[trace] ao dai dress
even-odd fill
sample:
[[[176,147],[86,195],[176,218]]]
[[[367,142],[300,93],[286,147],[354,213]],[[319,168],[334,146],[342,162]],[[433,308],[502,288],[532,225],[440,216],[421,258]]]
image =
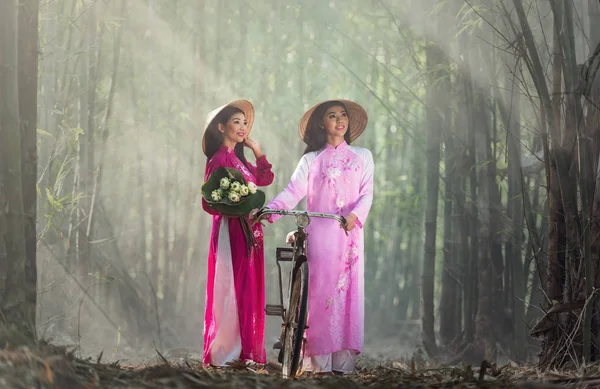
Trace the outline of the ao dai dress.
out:
[[[359,354],[362,350],[364,338],[364,236],[362,227],[367,218],[373,200],[373,178],[374,168],[372,154],[368,149],[353,147],[344,142],[336,148],[330,145],[319,151],[305,154],[301,159],[287,187],[266,206],[272,209],[293,209],[306,195],[308,211],[335,214],[345,216],[353,212],[358,218],[355,228],[347,236],[336,220],[313,218],[307,229],[308,235],[309,292],[308,297],[308,328],[306,334],[305,357],[321,356],[347,349]],[[270,221],[275,221],[277,217],[273,216]]]
[[[203,198],[202,200],[204,210],[213,215],[209,249],[204,326],[204,353],[203,360],[204,364],[223,365],[234,360],[252,360],[258,363],[263,363],[267,360],[264,345],[265,303],[264,258],[262,225],[258,223],[254,224],[252,229],[257,245],[249,253],[239,218],[225,217],[209,207]],[[222,146],[208,162],[206,169],[205,182],[216,169],[223,167],[235,168],[242,173],[247,182],[252,182],[259,186],[266,186],[272,183],[274,176],[271,170],[271,165],[264,156],[256,160],[257,166],[243,163],[230,148]]]

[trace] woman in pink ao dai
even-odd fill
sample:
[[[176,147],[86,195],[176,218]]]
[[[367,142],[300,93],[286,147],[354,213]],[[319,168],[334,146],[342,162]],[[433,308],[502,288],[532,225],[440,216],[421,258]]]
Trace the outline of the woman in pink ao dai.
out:
[[[334,100],[318,104],[306,112],[300,122],[299,132],[302,139],[308,145],[287,187],[266,206],[272,209],[293,209],[303,198],[307,196],[307,211],[343,215],[347,220],[348,237],[335,220],[313,218],[306,230],[309,234],[308,253],[309,268],[308,325],[303,363],[305,369],[317,373],[343,373],[355,371],[355,356],[362,351],[364,336],[364,240],[363,227],[372,204],[374,167],[372,154],[368,149],[356,147],[350,145],[363,131],[367,123],[367,114],[361,106],[349,100]],[[278,217],[274,216],[269,221],[274,222]]]

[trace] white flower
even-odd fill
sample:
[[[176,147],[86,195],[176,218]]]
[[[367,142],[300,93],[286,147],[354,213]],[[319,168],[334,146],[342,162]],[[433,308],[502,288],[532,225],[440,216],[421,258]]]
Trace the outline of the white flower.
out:
[[[228,196],[229,200],[232,202],[236,203],[240,201],[240,195],[236,192],[230,192]]]
[[[220,188],[224,189],[228,189],[230,185],[230,180],[226,177],[222,177],[220,181]]]
[[[247,196],[249,194],[249,190],[248,186],[244,185],[241,185],[240,190],[241,191],[239,191],[242,196]]]
[[[218,190],[216,190],[212,191],[211,196],[211,197],[213,201],[217,201],[221,200],[222,196],[220,189]]]
[[[345,203],[344,199],[339,198],[336,200],[336,204],[338,208],[342,208],[345,204]]]
[[[235,192],[239,192],[241,187],[241,184],[239,182],[235,181],[233,181],[230,186],[230,190]]]
[[[257,191],[257,187],[255,183],[251,182],[249,182],[247,186],[250,194],[255,194]]]

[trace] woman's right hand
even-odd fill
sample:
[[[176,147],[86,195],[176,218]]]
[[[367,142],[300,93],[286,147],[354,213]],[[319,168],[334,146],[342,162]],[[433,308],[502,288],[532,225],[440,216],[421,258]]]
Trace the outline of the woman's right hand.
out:
[[[244,145],[252,150],[254,154],[256,159],[260,158],[264,155],[261,148],[260,144],[256,141],[248,137],[247,136],[244,140]]]
[[[289,244],[293,244],[295,243],[296,235],[295,236],[296,232],[295,230],[290,232],[289,232],[286,237],[286,243]]]

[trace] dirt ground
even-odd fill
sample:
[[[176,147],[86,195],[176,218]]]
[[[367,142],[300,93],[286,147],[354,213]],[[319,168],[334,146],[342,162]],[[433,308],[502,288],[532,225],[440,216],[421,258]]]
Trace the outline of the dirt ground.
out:
[[[125,366],[118,363],[106,364],[101,363],[101,358],[83,360],[77,358],[65,348],[44,344],[35,349],[21,348],[0,351],[0,387],[9,389],[50,388],[64,389],[131,388],[157,389],[168,388],[186,389],[197,388],[395,388],[528,388],[535,389],[600,387],[600,366],[591,366],[586,371],[572,372],[540,372],[532,367],[518,367],[513,365],[493,366],[417,369],[411,362],[389,361],[379,364],[376,360],[364,358],[359,361],[359,371],[353,375],[315,377],[306,373],[295,380],[283,379],[276,368],[268,366],[238,364],[223,368],[205,368],[195,359],[180,357],[172,359],[158,354],[156,363],[133,366]]]

